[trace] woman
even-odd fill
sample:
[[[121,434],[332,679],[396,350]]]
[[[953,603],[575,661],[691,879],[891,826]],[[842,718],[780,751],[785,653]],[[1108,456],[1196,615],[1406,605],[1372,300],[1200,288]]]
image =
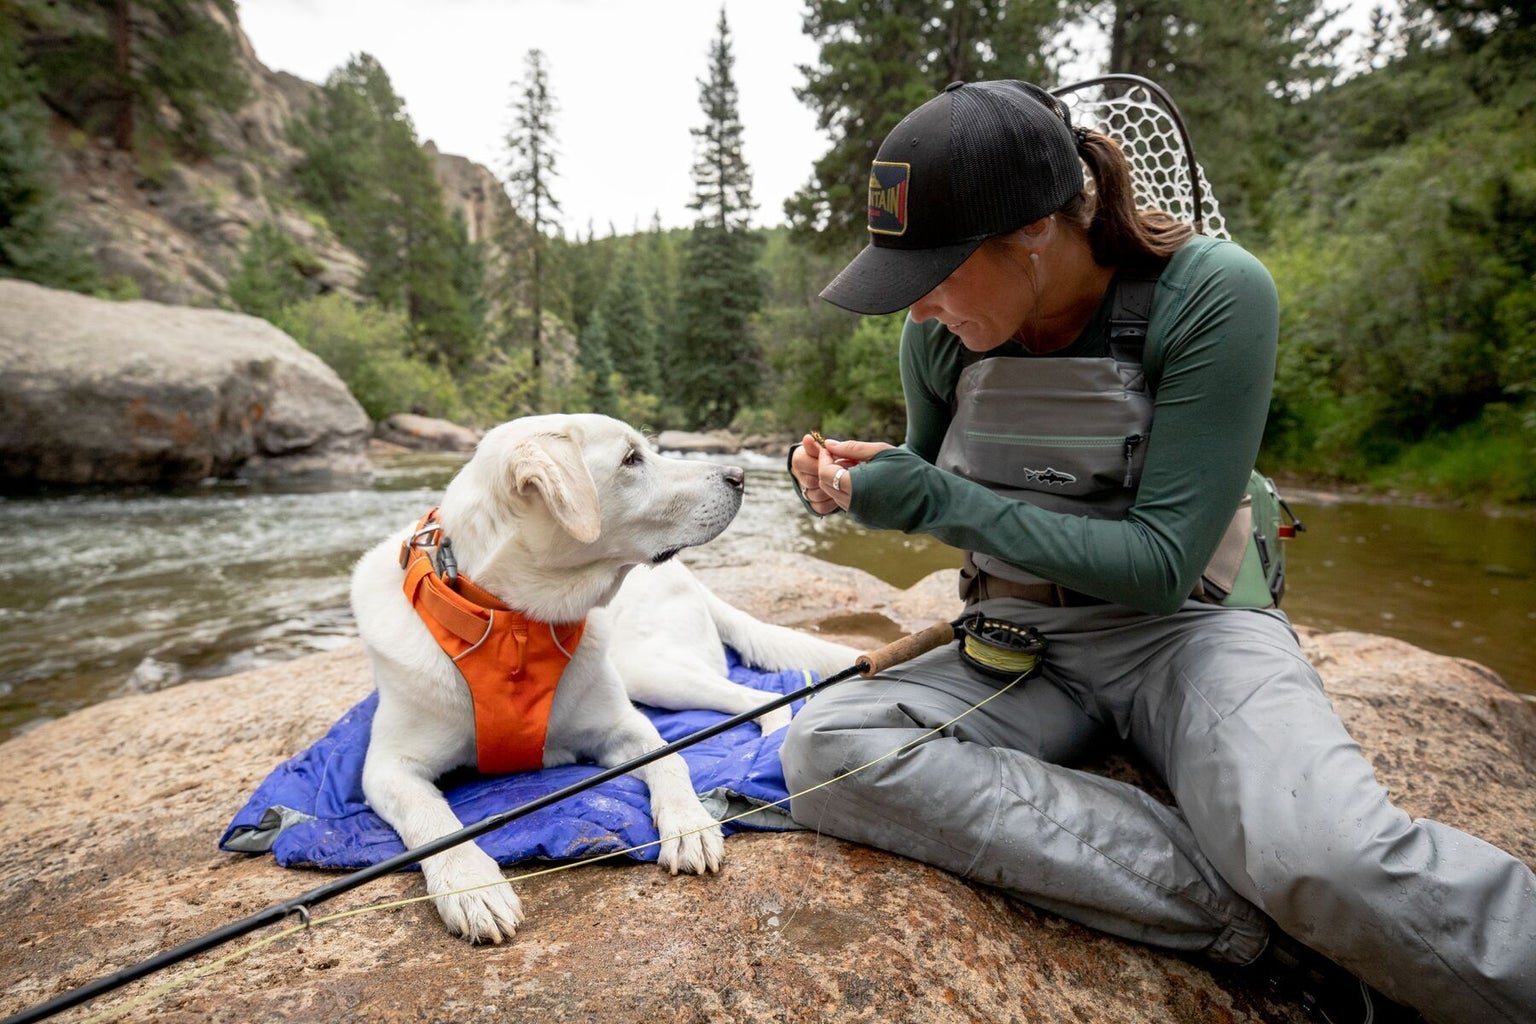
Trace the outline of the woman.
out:
[[[1222,606],[1203,576],[1237,509],[1260,445],[1274,369],[1278,304],[1268,272],[1237,245],[1196,235],[1167,216],[1136,213],[1125,158],[1108,136],[1071,128],[1066,109],[1040,88],[1020,82],[957,83],[910,114],[883,142],[870,173],[869,245],[821,294],[836,305],[870,315],[911,308],[900,351],[909,430],[904,445],[805,438],[790,463],[807,505],[819,515],[845,511],[867,526],[927,533],[969,552],[961,586],[970,611],[1036,628],[1049,640],[1042,672],[933,735],[926,735],[1001,688],[946,647],[867,683],[836,688],[813,700],[792,724],[782,754],[792,793],[911,746],[792,805],[801,824],[932,863],[1103,931],[1236,964],[1290,965],[1307,987],[1339,980],[1327,1020],[1413,1019],[1307,950],[1308,946],[1433,1021],[1536,1021],[1536,875],[1505,852],[1433,821],[1412,821],[1392,804],[1336,715],[1279,610]],[[1068,767],[1115,735],[1129,742],[1171,790],[1174,808],[1137,788]],[[1144,343],[1124,335],[1126,294],[1154,277]]]

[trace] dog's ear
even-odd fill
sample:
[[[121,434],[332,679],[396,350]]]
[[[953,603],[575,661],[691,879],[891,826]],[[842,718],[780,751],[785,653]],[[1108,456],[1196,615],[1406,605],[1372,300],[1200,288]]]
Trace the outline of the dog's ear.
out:
[[[538,434],[520,439],[508,454],[514,488],[519,495],[526,498],[537,491],[561,527],[578,542],[589,543],[598,539],[601,527],[599,503],[595,484],[582,459],[580,446],[568,433]]]

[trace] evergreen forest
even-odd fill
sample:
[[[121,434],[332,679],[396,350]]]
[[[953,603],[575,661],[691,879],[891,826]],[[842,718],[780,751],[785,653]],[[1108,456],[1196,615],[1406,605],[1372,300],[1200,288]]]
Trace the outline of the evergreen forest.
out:
[[[757,216],[734,75],[737,45],[722,9],[709,52],[699,54],[691,228],[563,234],[557,109],[544,54],[530,49],[510,90],[515,117],[505,139],[509,209],[495,236],[475,240],[447,209],[402,97],[377,59],[361,53],[333,71],[287,132],[302,156],[284,173],[285,200],[331,232],[363,261],[358,295],[315,294],[304,243],[270,226],[251,230],[224,304],[269,319],[333,365],[374,418],[409,410],[481,426],[532,411],[597,409],[651,430],[729,428],[739,434],[795,434],[815,427],[830,435],[899,441],[905,424],[895,353],[902,317],[852,317],[818,300],[817,292],[864,242],[863,190],[874,149],[900,116],[951,81],[1016,77],[1056,85],[1081,38],[1107,40],[1101,71],[1145,75],[1176,97],[1233,236],[1272,269],[1282,300],[1282,346],[1261,468],[1320,482],[1514,504],[1536,502],[1536,6],[1512,0],[1409,0],[1378,10],[1365,32],[1345,32],[1327,0],[804,0],[803,23],[819,52],[795,88],[830,140],[781,214]],[[105,274],[71,224],[55,180],[57,140],[78,132],[135,152],[146,169],[213,153],[209,119],[246,101],[244,82],[231,73],[233,0],[0,0],[0,274],[103,295],[132,295],[132,285]]]

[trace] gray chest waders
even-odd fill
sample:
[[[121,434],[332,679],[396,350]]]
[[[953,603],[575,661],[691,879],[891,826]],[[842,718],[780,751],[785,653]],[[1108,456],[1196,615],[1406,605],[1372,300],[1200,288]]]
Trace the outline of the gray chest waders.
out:
[[[1153,402],[1142,367],[1142,353],[1155,278],[1116,278],[1110,324],[1110,355],[1103,357],[1005,357],[981,359],[964,368],[955,387],[954,414],[936,461],[939,468],[983,485],[1000,494],[1056,512],[1108,519],[1123,519],[1134,501],[1153,425]],[[1044,584],[1048,581],[1006,561],[976,551],[967,556],[985,574],[1021,584]]]
[[[938,456],[937,466],[1007,496],[1058,513],[1122,520],[1133,505],[1153,427],[1154,391],[1143,372],[1143,355],[1157,277],[1116,277],[1108,330],[1110,355],[1094,358],[1057,357],[980,359],[963,368],[956,385],[954,415]],[[1191,596],[1199,601],[1236,607],[1277,607],[1285,588],[1284,540],[1305,529],[1279,495],[1273,482],[1255,470],[1238,508]],[[1024,587],[1048,586],[1050,582],[1006,561],[980,552],[967,552],[962,588],[978,573]]]

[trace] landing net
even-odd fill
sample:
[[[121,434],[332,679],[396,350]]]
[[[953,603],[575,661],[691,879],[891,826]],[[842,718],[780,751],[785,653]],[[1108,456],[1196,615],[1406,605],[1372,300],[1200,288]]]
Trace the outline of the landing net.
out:
[[[1052,92],[1070,108],[1073,125],[1103,132],[1119,141],[1131,167],[1133,183],[1139,205],[1162,210],[1193,225],[1204,234],[1222,238],[1230,238],[1213,192],[1193,153],[1193,149],[1173,101],[1155,82],[1130,75],[1110,75],[1056,88]],[[1195,202],[1198,182],[1199,206]]]

